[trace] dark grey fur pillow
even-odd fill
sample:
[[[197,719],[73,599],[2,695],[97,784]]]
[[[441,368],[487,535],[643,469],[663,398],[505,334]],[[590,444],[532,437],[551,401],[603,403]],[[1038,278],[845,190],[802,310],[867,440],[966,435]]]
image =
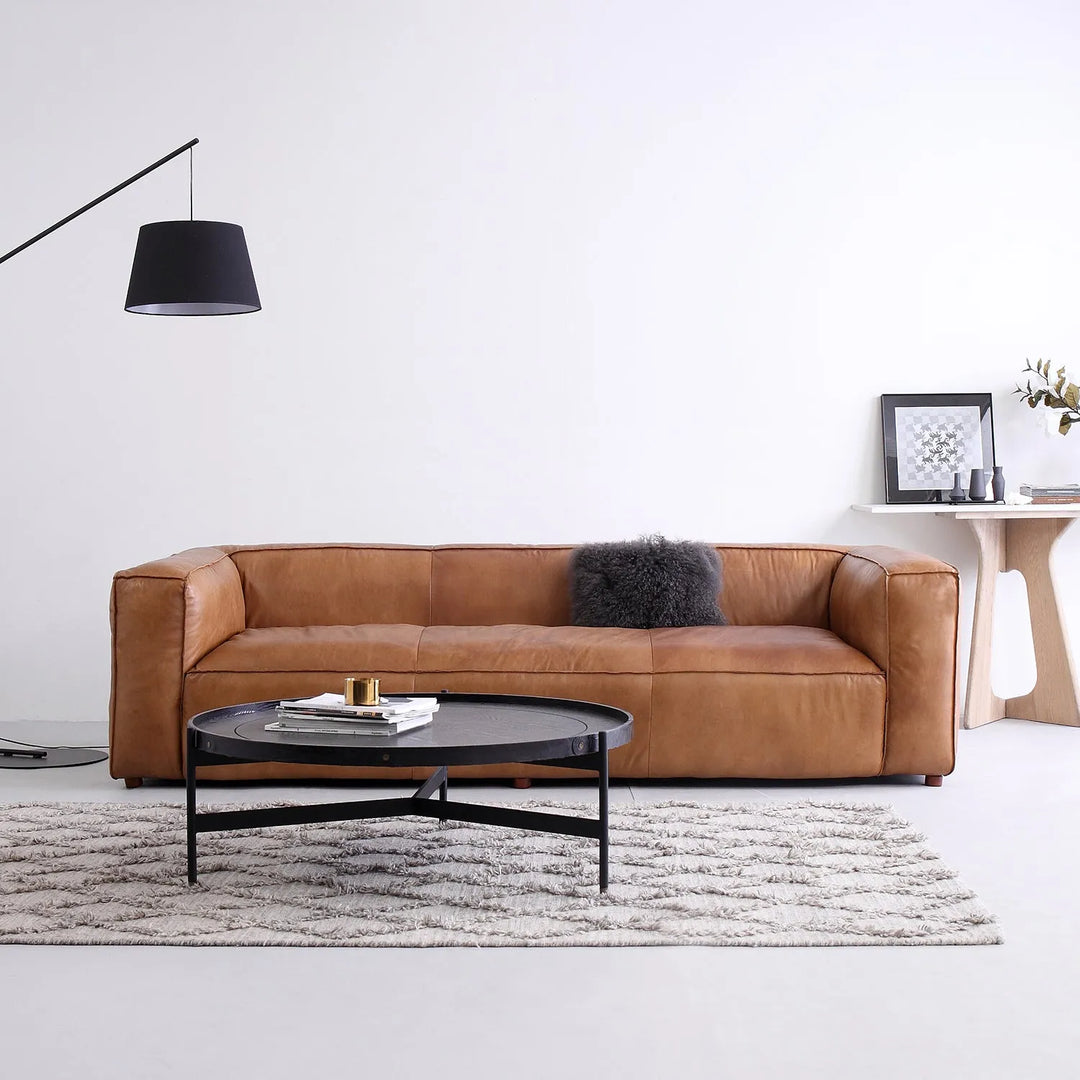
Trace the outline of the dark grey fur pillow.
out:
[[[631,541],[583,545],[573,550],[570,562],[570,580],[572,620],[575,625],[644,628],[727,624],[718,604],[721,581],[720,559],[715,549],[707,544],[670,540],[654,535]]]

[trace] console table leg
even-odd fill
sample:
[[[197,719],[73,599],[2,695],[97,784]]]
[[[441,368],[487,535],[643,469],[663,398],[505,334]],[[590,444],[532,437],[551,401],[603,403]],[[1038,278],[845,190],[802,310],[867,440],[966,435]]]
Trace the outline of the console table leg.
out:
[[[599,824],[599,886],[601,893],[607,892],[608,886],[608,855],[609,783],[607,733],[602,731],[598,736],[599,741],[598,752]]]
[[[196,804],[196,783],[195,746],[196,740],[194,730],[189,730],[187,736],[186,783],[186,819],[188,880],[189,884],[197,884],[197,835],[195,826]]]
[[[1008,569],[1021,571],[1027,587],[1036,669],[1036,684],[1029,694],[1008,700],[1005,706],[1007,716],[1069,726],[1080,726],[1080,710],[1076,676],[1055,584],[1052,563],[1053,548],[1058,538],[1073,522],[1074,518],[1016,519],[1007,522],[1006,551]]]
[[[977,582],[969,661],[964,727],[971,729],[1002,718],[1006,715],[1004,700],[993,693],[991,671],[991,649],[994,602],[998,573],[1006,570],[1006,521],[997,519],[968,518],[968,522],[978,542],[979,554]]]

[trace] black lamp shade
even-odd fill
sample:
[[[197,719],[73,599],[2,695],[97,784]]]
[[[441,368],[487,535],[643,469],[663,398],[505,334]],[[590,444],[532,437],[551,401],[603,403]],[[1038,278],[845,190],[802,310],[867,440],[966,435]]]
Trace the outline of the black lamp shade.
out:
[[[128,312],[154,315],[195,316],[236,314],[258,311],[261,306],[242,227],[232,223],[195,220],[151,222],[140,227],[125,306]]]

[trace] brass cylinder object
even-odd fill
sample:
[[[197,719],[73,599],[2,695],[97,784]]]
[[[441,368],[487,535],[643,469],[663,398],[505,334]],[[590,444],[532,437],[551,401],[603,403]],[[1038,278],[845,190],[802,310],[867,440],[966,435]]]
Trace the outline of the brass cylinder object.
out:
[[[379,679],[372,677],[350,677],[345,679],[344,700],[347,705],[376,705],[380,703]]]

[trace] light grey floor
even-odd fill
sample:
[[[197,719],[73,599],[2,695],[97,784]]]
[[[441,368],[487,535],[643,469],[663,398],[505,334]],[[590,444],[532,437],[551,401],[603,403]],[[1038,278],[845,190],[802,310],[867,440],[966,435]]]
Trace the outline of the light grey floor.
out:
[[[939,790],[911,781],[826,784],[618,784],[612,798],[642,802],[678,798],[718,802],[816,797],[888,804],[914,824],[1000,920],[1007,943],[997,947],[518,949],[308,949],[6,946],[0,952],[0,1058],[4,1077],[90,1078],[122,1076],[224,1078],[369,1077],[660,1078],[675,1077],[984,1078],[1071,1078],[1080,1075],[1080,934],[1080,730],[1008,720],[960,735],[959,767]],[[182,802],[180,786],[156,785],[128,791],[99,766],[27,772],[0,770],[0,802],[52,799]],[[56,741],[101,739],[97,725],[0,725],[0,734]],[[208,787],[206,801],[257,798],[325,798],[319,787]],[[525,793],[501,786],[471,786],[469,798],[590,797],[583,785],[537,786]]]

